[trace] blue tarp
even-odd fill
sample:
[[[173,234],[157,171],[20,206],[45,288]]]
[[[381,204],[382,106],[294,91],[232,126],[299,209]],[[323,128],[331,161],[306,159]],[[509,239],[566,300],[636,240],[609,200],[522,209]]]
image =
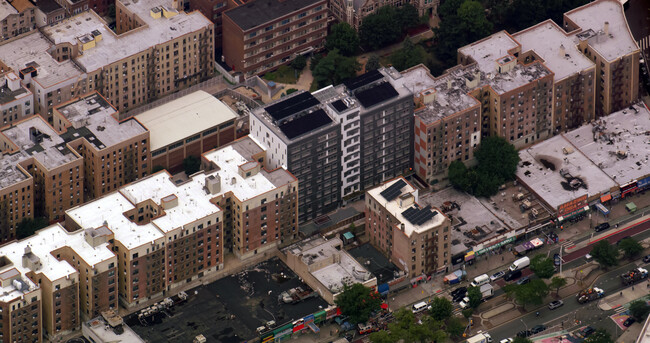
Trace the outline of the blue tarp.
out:
[[[379,285],[377,289],[378,293],[382,294],[380,295],[385,295],[389,293],[390,288],[388,283],[384,283],[384,284]]]
[[[605,206],[600,203],[598,203],[595,205],[599,212],[600,212],[604,215],[608,215],[610,212]]]

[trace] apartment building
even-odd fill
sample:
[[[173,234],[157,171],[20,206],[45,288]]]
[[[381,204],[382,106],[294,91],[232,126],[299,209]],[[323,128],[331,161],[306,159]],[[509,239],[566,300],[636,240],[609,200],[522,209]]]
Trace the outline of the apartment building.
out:
[[[226,105],[209,93],[202,91],[197,91],[139,114],[135,116],[136,120],[141,123],[149,130],[151,137],[151,151],[152,159],[151,164],[153,168],[163,168],[173,173],[183,171],[183,160],[190,155],[199,158],[205,152],[225,145],[235,140],[236,121],[237,115]]]
[[[422,207],[418,204],[418,190],[402,177],[398,177],[366,192],[365,208],[366,216],[366,231],[371,244],[411,277],[416,277],[422,275],[429,275],[446,271],[450,265],[451,227],[451,221],[439,210],[430,206]]]
[[[222,16],[223,12],[229,9],[235,8],[246,3],[248,0],[190,0],[188,4],[190,10],[199,10],[203,15],[214,23],[214,43],[215,51],[220,53],[215,55],[218,59],[221,52],[223,34],[222,36]]]
[[[381,0],[359,0],[355,1],[341,0],[331,0],[329,3],[330,11],[339,22],[345,22],[349,24],[353,27],[358,30],[361,25],[364,18],[369,15],[374,13],[380,8],[384,6],[393,6],[398,7],[404,4],[409,4],[413,6],[417,9],[419,16],[429,16],[436,13],[440,2],[439,0],[391,0],[387,1]]]
[[[44,26],[53,24],[64,19],[66,15],[65,9],[54,0],[40,0],[35,3],[36,9],[35,15],[36,17],[36,26],[40,28]]]
[[[291,96],[253,111],[250,120],[250,135],[267,147],[270,155],[269,160],[271,167],[286,166],[300,181],[300,222],[306,222],[334,209],[343,201],[358,197],[363,190],[409,171],[412,162],[413,110],[413,99],[409,90],[403,87],[397,87],[400,73],[393,69],[369,72],[335,87],[329,86],[311,94],[306,92]]]
[[[41,313],[42,301],[41,297],[42,291],[39,287],[24,274],[19,271],[20,264],[19,259],[15,261],[6,256],[0,256],[0,289],[2,289],[2,294],[0,297],[0,307],[2,314],[0,334],[3,342],[30,342],[39,343],[43,341],[42,336],[42,317]]]
[[[31,91],[22,85],[21,85],[19,77],[12,71],[0,76],[0,111],[2,123],[2,127],[12,123],[33,115],[33,95]]]
[[[226,11],[222,13],[223,37],[223,56],[225,63],[235,71],[239,71],[248,75],[261,74],[275,69],[280,65],[288,63],[299,54],[304,54],[322,47],[327,33],[327,0],[255,0]]]
[[[84,181],[83,185],[86,198],[96,198],[113,191],[124,185],[150,174],[151,169],[150,132],[134,118],[118,121],[119,114],[115,108],[103,97],[96,91],[90,93],[60,105],[54,108],[53,117],[54,127],[58,134],[67,142],[68,146],[77,152],[84,158]]]
[[[221,149],[204,154],[204,162],[211,167],[209,173],[197,173],[184,183],[173,182],[169,174],[163,171],[121,188],[115,192],[67,211],[65,225],[69,231],[105,227],[113,233],[111,248],[118,260],[118,291],[121,304],[128,308],[142,301],[166,294],[181,285],[223,268],[225,248],[224,228],[226,224],[237,229],[231,233],[237,236],[235,250],[240,257],[245,258],[274,246],[287,234],[296,235],[298,230],[295,222],[297,214],[296,202],[297,180],[285,170],[268,171],[259,167],[264,162],[264,151],[260,150],[255,156],[263,162],[240,155],[255,149],[256,144],[247,138]],[[279,210],[282,201],[288,201],[294,225],[289,225],[284,219],[288,213]],[[270,219],[263,223],[256,223],[266,216]],[[231,206],[218,206],[225,201]]]
[[[59,5],[63,8],[66,14],[66,17],[74,16],[88,10],[89,8],[89,0],[56,0]]]
[[[0,0],[0,42],[10,39],[32,30],[36,29],[35,6],[28,0],[14,0],[10,1],[4,0]]]

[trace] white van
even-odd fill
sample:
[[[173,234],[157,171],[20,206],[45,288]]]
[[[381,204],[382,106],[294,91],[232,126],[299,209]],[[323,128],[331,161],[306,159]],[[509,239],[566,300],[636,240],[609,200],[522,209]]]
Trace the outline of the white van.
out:
[[[478,287],[487,283],[489,283],[490,279],[488,275],[487,274],[483,274],[474,278],[470,285],[473,287]]]
[[[529,257],[524,257],[514,261],[514,263],[510,266],[509,270],[513,272],[517,270],[521,270],[529,266],[530,265],[530,261]]]
[[[412,306],[412,311],[414,314],[417,313],[421,312],[427,308],[427,303],[425,302],[421,302],[417,303]]]

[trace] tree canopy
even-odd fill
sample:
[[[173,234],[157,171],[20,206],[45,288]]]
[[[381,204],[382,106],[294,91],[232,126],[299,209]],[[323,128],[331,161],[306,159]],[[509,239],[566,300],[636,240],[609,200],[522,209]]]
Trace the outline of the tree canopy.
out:
[[[314,79],[320,88],[330,85],[336,85],[346,79],[356,76],[356,72],[360,69],[360,65],[354,57],[347,57],[343,56],[339,53],[338,49],[334,49],[327,54],[327,56],[323,57],[314,68],[312,72]]]
[[[541,305],[549,292],[549,287],[543,280],[539,279],[532,279],[529,283],[522,285],[509,285],[513,293],[516,300],[525,307],[527,305]]]
[[[545,20],[551,19],[561,26],[563,25],[563,14],[568,11],[585,4],[590,0],[552,0],[548,1],[542,0],[514,0],[510,1],[490,0],[482,1],[488,10],[488,20],[493,23],[496,31],[504,29],[510,32],[516,32],[522,30]]]
[[[458,317],[451,317],[446,320],[445,330],[450,336],[455,337],[461,337],[465,330],[465,325],[463,325]]]
[[[467,290],[467,296],[469,299],[469,304],[471,308],[476,308],[481,304],[482,300],[482,295],[480,291],[479,287],[469,287]]]
[[[611,336],[609,332],[604,329],[597,329],[597,330],[583,341],[586,343],[613,343],[614,341]]]
[[[394,313],[395,320],[388,325],[388,331],[381,331],[370,334],[370,340],[375,343],[381,343],[396,342],[401,340],[405,343],[427,342],[434,341],[443,342],[447,337],[446,333],[441,328],[441,322],[436,321],[430,316],[424,316],[421,320],[421,324],[416,322],[414,314],[408,309],[402,308]]]
[[[618,263],[619,250],[616,246],[612,245],[606,240],[601,240],[594,245],[590,253],[599,264],[604,268],[617,265]]]
[[[298,55],[291,63],[291,67],[298,71],[301,71],[306,67],[307,61],[306,57],[302,55]]]
[[[556,290],[556,295],[559,295],[559,289],[567,284],[567,280],[566,279],[561,277],[555,276],[556,277],[552,277],[549,287],[551,288],[555,288]]]
[[[390,60],[392,64],[398,71],[402,71],[409,68],[422,63],[426,62],[427,54],[425,50],[422,46],[413,44],[409,37],[404,40],[402,48],[393,52],[390,57]]]
[[[453,310],[453,305],[448,299],[440,297],[435,297],[429,306],[431,306],[430,315],[436,320],[441,321],[451,317]]]
[[[474,154],[478,162],[477,166],[469,169],[459,160],[453,161],[450,165],[448,171],[448,177],[450,182],[455,188],[469,193],[476,196],[487,197],[497,193],[499,187],[507,181],[514,179],[519,159],[518,153],[514,146],[501,137],[495,136],[484,138]]]
[[[335,302],[340,308],[343,314],[349,316],[351,322],[356,323],[366,322],[370,316],[372,312],[379,310],[382,302],[380,296],[374,291],[358,283],[351,286],[345,285],[344,289]]]
[[[531,259],[530,266],[531,271],[540,278],[545,279],[550,279],[555,272],[554,260],[546,256],[541,254],[535,256]]]
[[[639,322],[640,322],[644,321],[647,316],[650,312],[650,307],[647,303],[645,299],[640,299],[634,301],[630,303],[630,308],[629,306],[630,314]]]
[[[374,53],[369,56],[367,61],[365,65],[365,72],[366,72],[379,69],[381,67],[379,59],[379,57],[375,54]]]
[[[448,68],[456,64],[456,55],[458,48],[483,38],[492,33],[492,24],[487,20],[484,8],[480,2],[472,0],[448,0],[441,5],[438,12],[441,18],[439,26],[434,30],[437,42],[436,49],[436,55]]]
[[[409,3],[398,8],[391,6],[384,6],[378,9],[376,12],[365,17],[359,29],[359,36],[361,44],[364,48],[371,50],[376,50],[399,41],[405,34],[406,30],[417,25],[419,21],[417,10]]]
[[[330,51],[338,49],[341,55],[346,56],[350,56],[354,55],[358,48],[360,43],[359,37],[355,29],[346,22],[342,22],[334,25],[330,28],[330,31],[326,38],[325,48]]]
[[[43,217],[37,217],[33,218],[23,218],[17,225],[16,229],[16,233],[17,239],[22,239],[28,237],[32,235],[37,231],[48,226],[49,224],[47,218]]]
[[[619,244],[620,251],[623,251],[623,256],[626,258],[633,258],[637,256],[644,250],[642,245],[639,242],[632,238],[624,238]]]
[[[201,160],[193,155],[188,155],[183,161],[183,167],[185,172],[188,176],[193,174],[199,171],[201,167]]]

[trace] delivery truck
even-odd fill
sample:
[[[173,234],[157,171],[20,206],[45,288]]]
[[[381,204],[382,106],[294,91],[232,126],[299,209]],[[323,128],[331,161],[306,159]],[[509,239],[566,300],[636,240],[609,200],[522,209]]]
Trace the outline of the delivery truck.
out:
[[[529,266],[530,264],[530,258],[526,256],[526,257],[521,258],[513,262],[509,269],[514,272],[514,271],[521,270]]]
[[[467,343],[490,343],[492,342],[492,338],[490,334],[486,332],[479,331],[478,330],[477,335],[471,337],[467,339]]]
[[[481,299],[484,300],[491,298],[494,294],[494,289],[492,285],[488,283],[489,284],[483,284],[479,289],[481,293]],[[470,306],[469,305],[470,300],[467,296],[463,298],[463,300],[458,304],[464,309]]]

